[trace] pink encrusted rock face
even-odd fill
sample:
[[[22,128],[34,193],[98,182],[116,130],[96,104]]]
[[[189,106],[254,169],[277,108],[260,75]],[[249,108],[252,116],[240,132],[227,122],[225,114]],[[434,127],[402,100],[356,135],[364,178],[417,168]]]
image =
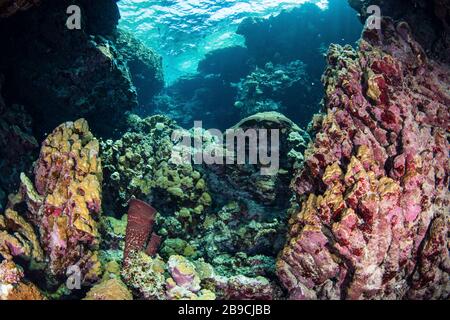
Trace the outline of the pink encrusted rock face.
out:
[[[277,262],[277,274],[292,299],[431,299],[448,298],[450,291],[449,275],[450,269],[448,232],[449,226],[449,178],[448,142],[450,91],[450,69],[429,59],[420,46],[412,37],[408,25],[404,23],[396,25],[389,19],[384,19],[381,31],[365,30],[358,52],[350,47],[331,46],[328,56],[329,66],[323,78],[326,90],[326,112],[314,143],[305,154],[306,167],[293,179],[292,186],[299,198],[299,211],[290,219],[290,232],[287,243]]]

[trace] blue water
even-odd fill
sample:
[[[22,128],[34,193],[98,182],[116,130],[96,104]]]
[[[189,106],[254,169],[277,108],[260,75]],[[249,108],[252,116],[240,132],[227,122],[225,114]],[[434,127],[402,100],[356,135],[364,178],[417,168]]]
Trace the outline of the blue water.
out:
[[[137,37],[149,46],[155,49],[163,58],[166,82],[171,83],[181,76],[195,72],[199,61],[204,58],[206,53],[216,49],[237,45],[244,45],[243,37],[235,33],[242,20],[247,17],[267,17],[278,14],[283,10],[289,10],[307,2],[315,4],[322,9],[327,9],[328,0],[246,0],[242,1],[236,0],[173,0],[159,1],[137,0],[123,0],[118,2],[121,14],[120,26],[135,33]]]

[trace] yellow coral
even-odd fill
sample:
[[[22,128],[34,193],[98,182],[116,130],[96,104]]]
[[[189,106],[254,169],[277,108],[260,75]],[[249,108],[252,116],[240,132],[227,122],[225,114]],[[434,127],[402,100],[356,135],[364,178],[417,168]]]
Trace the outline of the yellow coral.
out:
[[[131,293],[123,282],[119,279],[110,279],[102,282],[94,286],[87,294],[84,300],[132,300],[133,298]]]

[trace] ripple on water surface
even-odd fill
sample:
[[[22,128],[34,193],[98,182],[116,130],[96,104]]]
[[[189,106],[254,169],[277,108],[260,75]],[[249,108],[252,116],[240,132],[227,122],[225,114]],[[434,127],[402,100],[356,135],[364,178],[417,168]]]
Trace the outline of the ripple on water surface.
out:
[[[242,45],[244,41],[241,36],[235,34],[238,24],[246,17],[250,16],[265,17],[278,13],[284,9],[290,9],[306,2],[315,3],[322,8],[326,8],[327,0],[251,0],[242,1],[234,0],[174,0],[170,1],[122,0],[118,2],[120,8],[122,19],[120,23],[122,27],[131,31],[139,38],[163,56],[166,75],[166,81],[171,82],[182,74],[195,72],[198,63],[208,51],[234,45]]]

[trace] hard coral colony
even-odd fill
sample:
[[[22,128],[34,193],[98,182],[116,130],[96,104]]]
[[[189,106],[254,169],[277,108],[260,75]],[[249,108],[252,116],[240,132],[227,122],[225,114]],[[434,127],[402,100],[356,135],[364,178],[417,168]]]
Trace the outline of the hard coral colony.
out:
[[[199,63],[197,72],[164,84],[164,75],[169,73],[156,51],[170,50],[169,43],[155,51],[118,23],[120,1],[34,1],[0,0],[0,36],[8,47],[0,53],[0,300],[42,300],[65,299],[106,300],[165,300],[408,299],[450,299],[449,212],[450,47],[449,34],[450,1],[425,1],[411,11],[412,0],[399,4],[378,0],[330,2],[326,11],[310,3],[268,18],[246,17],[235,30],[245,41],[245,46],[237,45],[210,51]],[[193,156],[207,151],[227,154],[231,146],[211,131],[202,130],[200,147],[182,145],[179,134],[198,139],[190,121],[203,115],[206,123],[228,130],[278,130],[280,144],[266,146],[279,156],[279,166],[273,175],[260,174],[264,164],[198,164],[175,161],[174,151],[185,151]],[[355,10],[366,20],[369,5],[378,5],[386,16],[380,20],[380,30],[365,26],[356,47],[341,42],[356,35],[345,28],[338,31],[346,36],[327,33],[323,24],[334,9],[355,16]],[[83,11],[82,28],[75,33],[57,23],[67,18],[66,7],[74,3]],[[325,48],[329,47],[322,70],[313,65]],[[169,35],[173,28],[158,28]]]

